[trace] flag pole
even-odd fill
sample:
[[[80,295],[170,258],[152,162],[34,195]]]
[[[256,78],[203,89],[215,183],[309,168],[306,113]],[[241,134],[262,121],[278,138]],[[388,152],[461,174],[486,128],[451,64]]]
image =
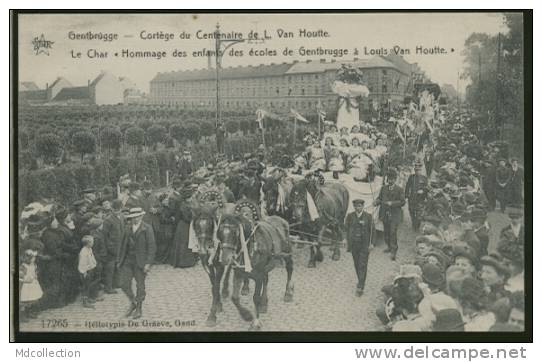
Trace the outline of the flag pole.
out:
[[[265,135],[265,129],[264,118],[262,118],[260,122],[261,122],[262,136],[262,143],[264,147],[265,148],[266,148]]]
[[[318,122],[318,138],[319,142],[321,138],[321,119],[320,106],[318,106],[317,105]],[[318,104],[320,105],[320,103]]]
[[[297,118],[294,114],[294,128],[293,137],[294,137],[293,142],[294,148],[296,144],[297,123]]]

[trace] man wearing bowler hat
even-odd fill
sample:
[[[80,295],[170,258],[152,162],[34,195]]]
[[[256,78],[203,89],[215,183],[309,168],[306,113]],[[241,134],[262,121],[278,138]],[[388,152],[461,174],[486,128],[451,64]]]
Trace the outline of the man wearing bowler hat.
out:
[[[145,279],[150,269],[155,257],[156,247],[152,227],[143,221],[143,217],[146,213],[140,208],[131,208],[126,218],[129,222],[125,232],[124,237],[120,245],[117,260],[117,266],[119,271],[121,288],[130,301],[130,306],[125,315],[126,318],[131,317],[136,320],[142,316],[142,304],[145,298]],[[136,282],[136,294],[134,295],[132,288],[132,281],[134,278]]]
[[[380,206],[379,211],[379,218],[383,221],[384,231],[384,237],[387,247],[384,252],[389,252],[392,261],[396,260],[397,248],[398,250],[397,237],[397,230],[402,218],[402,208],[405,203],[404,193],[401,187],[397,185],[396,186],[397,174],[395,170],[389,170],[385,179],[385,183],[381,189],[378,197],[373,204],[376,206]]]
[[[355,211],[348,214],[345,220],[345,225],[347,245],[347,251],[352,253],[356,275],[358,280],[356,292],[356,296],[362,296],[365,285],[370,247],[372,246],[373,226],[373,220],[371,215],[364,211],[364,199],[354,199],[353,203]]]

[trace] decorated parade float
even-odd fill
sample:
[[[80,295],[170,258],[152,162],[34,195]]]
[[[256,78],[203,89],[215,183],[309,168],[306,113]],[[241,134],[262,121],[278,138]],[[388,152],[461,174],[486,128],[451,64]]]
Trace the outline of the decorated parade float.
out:
[[[367,211],[373,213],[373,203],[378,195],[382,180],[378,175],[383,157],[386,152],[386,147],[382,145],[385,135],[379,134],[371,124],[363,122],[360,118],[360,104],[363,98],[369,96],[369,91],[363,80],[363,74],[361,70],[348,65],[342,65],[337,74],[336,79],[331,86],[332,91],[337,95],[337,102],[338,106],[336,122],[324,121],[324,131],[320,138],[316,135],[310,135],[305,139],[307,143],[306,152],[296,158],[296,164],[299,170],[298,175],[291,176],[298,179],[309,173],[316,173],[321,175],[325,184],[341,184],[348,190],[350,201],[356,198],[364,198]],[[353,207],[350,202],[348,206],[348,211],[352,211]]]

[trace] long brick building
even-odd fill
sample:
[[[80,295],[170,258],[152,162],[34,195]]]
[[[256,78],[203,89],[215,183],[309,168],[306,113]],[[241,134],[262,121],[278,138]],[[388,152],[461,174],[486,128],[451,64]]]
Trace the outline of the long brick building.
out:
[[[335,79],[337,71],[341,66],[342,62],[312,61],[298,62],[251,66],[222,68],[220,72],[220,101],[222,110],[254,110],[260,107],[277,112],[288,112],[292,107],[305,114],[315,113],[318,102],[329,112],[335,112],[337,105],[337,97],[331,90],[331,85]],[[192,109],[207,109],[211,110],[216,108],[216,70],[211,68],[204,69],[159,73],[150,81],[150,103]],[[347,63],[362,69],[366,83],[370,91],[370,95],[362,104],[362,111],[367,112],[372,107],[392,107],[403,102],[404,98],[412,95],[415,66],[401,59],[378,57],[363,60],[355,59]]]

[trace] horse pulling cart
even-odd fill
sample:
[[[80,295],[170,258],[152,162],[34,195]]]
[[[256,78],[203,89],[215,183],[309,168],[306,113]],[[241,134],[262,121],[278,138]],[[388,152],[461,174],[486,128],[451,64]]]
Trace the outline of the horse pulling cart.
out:
[[[378,195],[382,181],[379,176],[371,182],[362,182],[354,181],[353,177],[347,174],[341,174],[339,179],[333,179],[331,172],[319,174],[315,179],[311,180],[309,175],[287,175],[276,184],[266,187],[266,210],[268,214],[277,214],[290,222],[290,242],[299,246],[309,245],[311,253],[308,266],[312,268],[316,266],[316,262],[324,260],[320,247],[325,246],[330,246],[333,252],[331,259],[339,261],[340,255],[339,247],[344,245],[344,236],[343,224],[347,213],[353,210],[352,199],[365,199],[366,211],[374,215],[375,209],[372,204]],[[376,228],[382,230],[381,224]],[[277,212],[280,208],[281,212]]]

